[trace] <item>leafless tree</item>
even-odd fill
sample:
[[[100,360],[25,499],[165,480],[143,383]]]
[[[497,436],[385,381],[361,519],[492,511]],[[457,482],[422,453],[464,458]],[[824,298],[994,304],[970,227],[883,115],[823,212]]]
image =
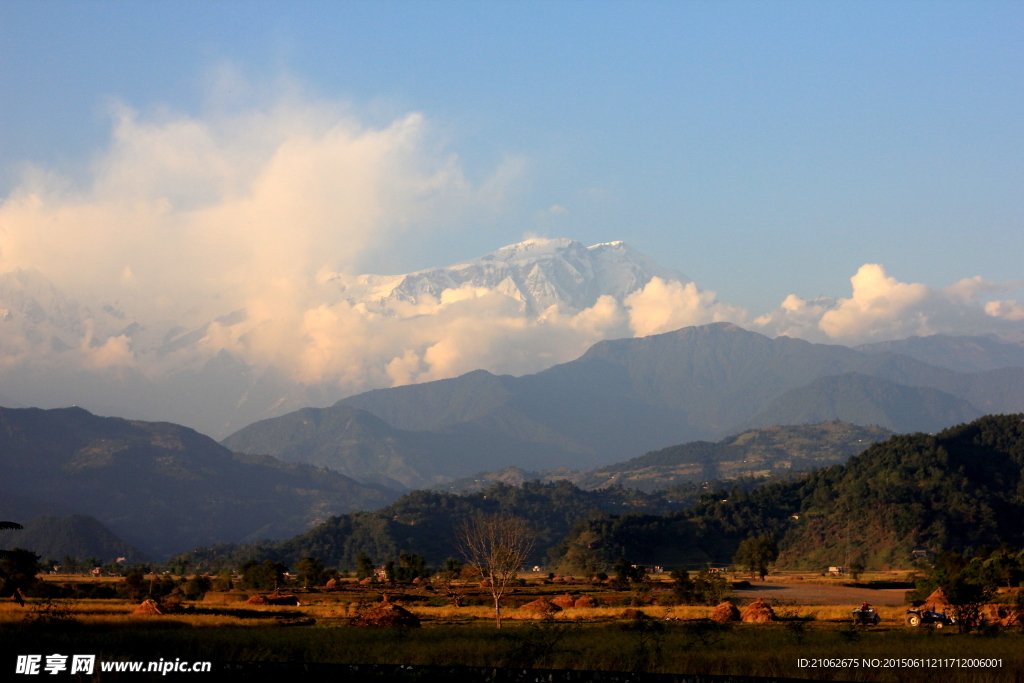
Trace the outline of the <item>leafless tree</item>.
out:
[[[467,564],[477,568],[485,579],[493,598],[497,628],[501,628],[501,611],[500,600],[533,549],[534,535],[525,520],[508,515],[496,514],[478,516],[463,524],[458,531],[458,540],[461,552]]]

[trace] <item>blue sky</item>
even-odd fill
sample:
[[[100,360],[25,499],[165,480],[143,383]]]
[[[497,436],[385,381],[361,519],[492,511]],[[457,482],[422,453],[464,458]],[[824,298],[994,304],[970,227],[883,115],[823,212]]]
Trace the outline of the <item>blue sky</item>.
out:
[[[88,184],[89,165],[111,145],[111,101],[121,102],[153,120],[168,111],[202,119],[219,107],[246,109],[285,89],[300,89],[304,98],[342,103],[366,125],[383,127],[413,111],[424,115],[439,155],[454,155],[470,183],[483,183],[509,158],[522,165],[502,211],[459,218],[464,224],[451,233],[408,231],[401,240],[363,252],[361,267],[398,272],[471,258],[532,233],[596,242],[621,239],[756,314],[775,307],[787,294],[849,296],[849,279],[863,263],[882,263],[899,280],[941,287],[975,274],[996,282],[1023,278],[1024,228],[1024,3],[589,2],[2,2],[0,6],[0,198],[15,190],[28,163]]]

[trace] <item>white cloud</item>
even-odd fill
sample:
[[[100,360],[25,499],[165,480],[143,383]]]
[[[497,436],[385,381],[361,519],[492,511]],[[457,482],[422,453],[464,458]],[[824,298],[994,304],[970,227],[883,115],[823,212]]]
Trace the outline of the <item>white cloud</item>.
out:
[[[811,340],[852,344],[905,338],[912,335],[925,336],[938,333],[975,335],[1012,329],[1006,323],[1024,318],[1014,301],[984,303],[981,299],[984,295],[1013,289],[1014,283],[996,283],[977,277],[966,278],[946,288],[937,289],[920,283],[904,283],[893,277],[880,264],[864,264],[851,279],[852,295],[848,298],[824,298],[805,300],[795,295],[788,296],[779,308],[755,319],[750,328],[772,336],[785,335]]]
[[[643,288],[626,297],[624,303],[629,309],[629,326],[636,336],[644,336],[671,331],[682,327],[727,321],[743,325],[747,315],[745,309],[726,303],[717,301],[715,292],[708,290],[699,290],[693,282],[684,284],[655,277]]]
[[[218,309],[227,297],[234,306],[308,289],[318,270],[345,271],[368,249],[387,246],[413,226],[434,224],[485,201],[466,181],[454,155],[433,152],[428,125],[421,114],[410,113],[381,128],[367,127],[325,105],[284,102],[270,108],[204,119],[182,116],[145,119],[124,106],[116,109],[111,147],[95,161],[90,187],[72,189],[53,174],[36,173],[0,204],[0,271],[37,268],[64,291],[83,291],[107,300],[124,296],[129,285],[137,301],[167,307],[166,315],[179,316],[174,302],[201,303],[216,295]]]
[[[281,365],[298,377],[323,377],[322,368],[336,366],[337,381],[358,375],[374,376],[365,362],[351,361],[363,371],[321,357],[336,351],[366,355],[325,329],[332,324],[368,328],[375,320],[335,305],[338,297],[324,281],[323,273],[354,272],[366,251],[390,247],[410,230],[430,230],[499,208],[508,187],[516,182],[523,160],[511,158],[475,187],[465,179],[457,157],[437,144],[423,115],[411,112],[379,128],[365,125],[333,103],[311,102],[289,94],[264,107],[197,117],[162,112],[148,118],[123,105],[114,106],[111,144],[95,159],[88,184],[78,187],[51,171],[33,168],[11,194],[0,201],[0,273],[40,273],[60,291],[71,293],[84,304],[76,323],[65,327],[21,318],[39,339],[17,338],[29,328],[6,325],[2,355],[8,364],[45,355],[51,345],[35,343],[61,334],[83,367],[100,368],[137,363],[144,372],[157,374],[183,361],[179,354],[152,354],[161,337],[173,325],[196,327],[231,310],[246,310],[247,320],[231,325],[209,325],[197,348],[209,355],[224,347],[252,363]],[[130,319],[143,320],[147,329],[130,336],[116,334],[123,322],[96,315],[102,302],[116,302]]]
[[[985,304],[984,309],[987,314],[993,317],[1011,321],[1020,321],[1024,320],[1024,303],[1017,302],[1016,300],[1006,300],[1002,301],[992,301]]]

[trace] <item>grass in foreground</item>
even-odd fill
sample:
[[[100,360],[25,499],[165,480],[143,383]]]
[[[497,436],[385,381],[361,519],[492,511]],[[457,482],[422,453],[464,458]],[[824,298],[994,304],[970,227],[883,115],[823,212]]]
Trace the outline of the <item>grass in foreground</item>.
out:
[[[351,611],[352,607],[318,606],[291,608],[224,606],[221,613],[158,617],[131,617],[126,604],[76,604],[70,616],[75,621],[33,626],[8,607],[0,611],[0,654],[10,662],[16,654],[66,652],[97,654],[100,659],[250,661],[492,666],[792,677],[825,680],[900,682],[940,677],[943,682],[1021,681],[1024,635],[1016,631],[964,635],[888,624],[873,629],[852,629],[846,623],[825,621],[829,608],[788,608],[795,611],[816,609],[818,620],[792,619],[783,623],[720,625],[700,620],[702,608],[663,608],[686,620],[614,621],[618,608],[597,608],[587,621],[572,619],[574,610],[565,612],[561,619],[512,621],[500,632],[480,614],[457,624],[437,613],[432,619],[426,612],[446,608],[417,608],[428,620],[423,629],[387,630],[352,628],[338,611]],[[1004,666],[994,669],[931,669],[799,668],[799,658],[884,658],[893,656],[939,658],[1001,658]],[[277,617],[316,616],[317,626],[284,628],[278,625]]]

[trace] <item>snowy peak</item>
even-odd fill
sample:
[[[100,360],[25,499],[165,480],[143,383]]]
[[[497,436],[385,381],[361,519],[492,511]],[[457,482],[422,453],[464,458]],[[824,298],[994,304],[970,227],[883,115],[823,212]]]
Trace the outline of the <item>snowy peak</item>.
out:
[[[522,242],[503,247],[491,253],[469,262],[495,261],[512,262],[553,256],[568,250],[576,251],[586,249],[581,242],[567,238],[532,238]]]
[[[362,275],[348,282],[336,281],[351,303],[374,303],[390,309],[398,302],[418,304],[429,298],[439,301],[445,291],[468,287],[500,293],[520,303],[523,313],[536,316],[552,305],[582,309],[592,306],[601,295],[609,295],[620,300],[645,286],[653,277],[688,282],[688,278],[679,272],[664,268],[620,241],[599,244],[588,247],[573,239],[532,238],[497,250],[481,257],[446,267],[393,276]]]

